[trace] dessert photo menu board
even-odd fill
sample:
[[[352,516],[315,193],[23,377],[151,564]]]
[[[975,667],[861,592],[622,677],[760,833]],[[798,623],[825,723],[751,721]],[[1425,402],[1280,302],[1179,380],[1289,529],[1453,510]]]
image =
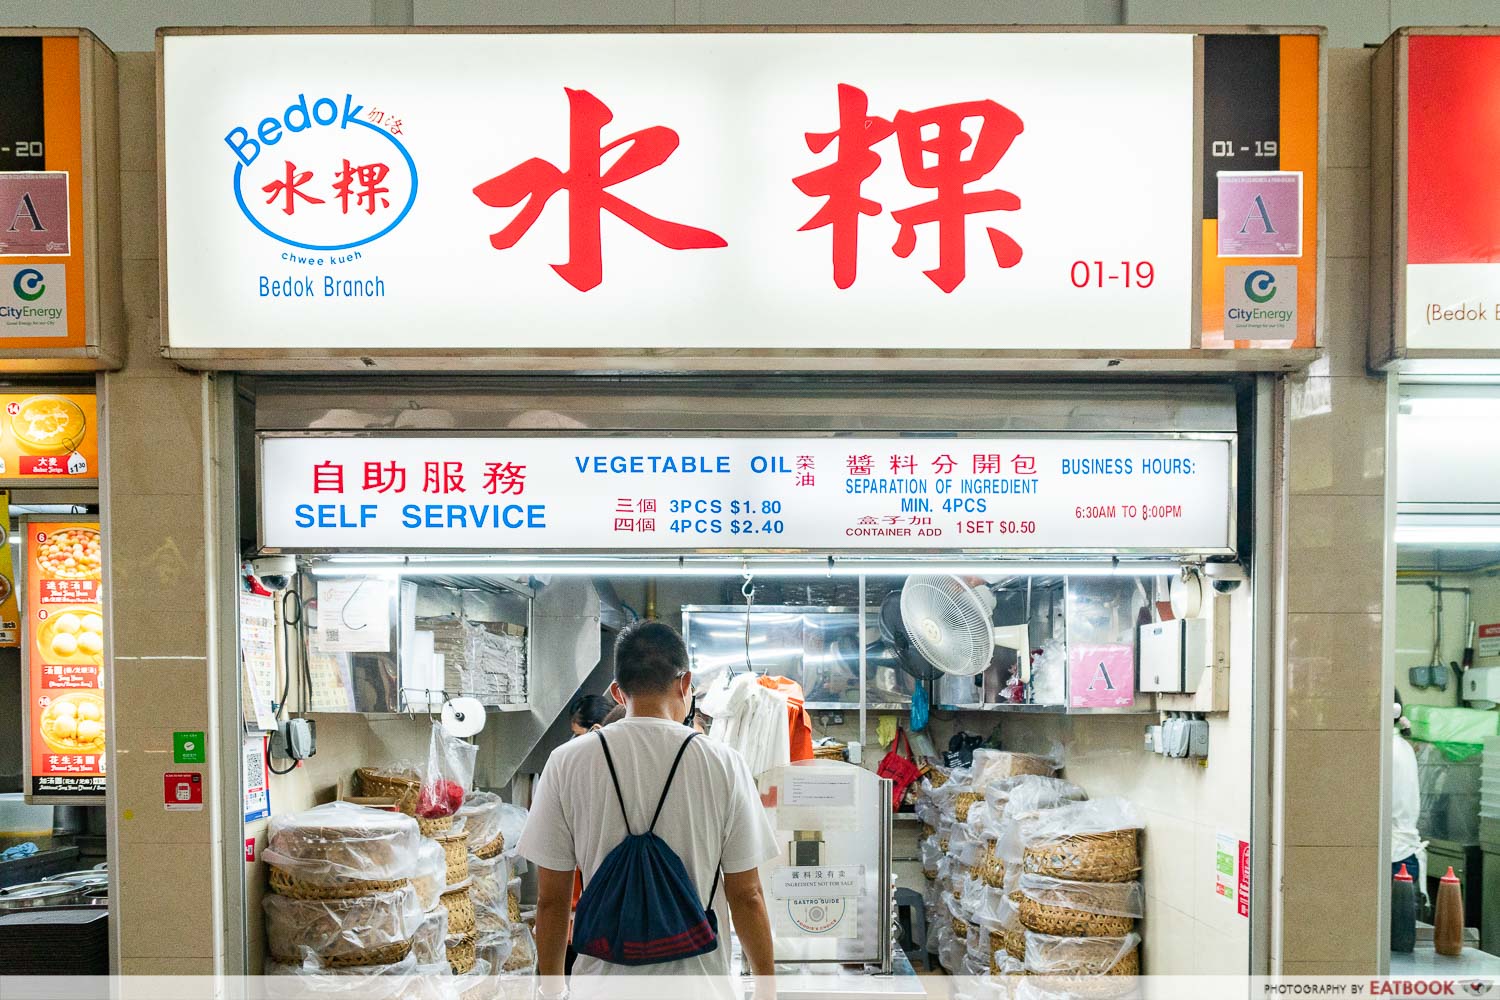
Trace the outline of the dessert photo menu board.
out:
[[[98,521],[27,521],[23,524],[22,567],[26,598],[23,607],[23,649],[26,677],[26,724],[29,768],[28,801],[101,801],[104,794],[107,712],[104,688],[104,633],[101,536]]]

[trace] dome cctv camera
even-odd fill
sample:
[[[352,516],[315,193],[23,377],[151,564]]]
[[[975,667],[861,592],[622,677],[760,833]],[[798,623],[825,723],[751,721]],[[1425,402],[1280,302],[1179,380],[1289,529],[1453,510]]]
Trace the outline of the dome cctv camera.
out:
[[[270,556],[250,560],[250,567],[255,576],[270,590],[283,590],[287,588],[291,577],[296,574],[296,561],[294,556]]]
[[[1211,584],[1215,592],[1221,594],[1232,594],[1248,577],[1242,565],[1237,562],[1209,562],[1204,565],[1204,574]]]

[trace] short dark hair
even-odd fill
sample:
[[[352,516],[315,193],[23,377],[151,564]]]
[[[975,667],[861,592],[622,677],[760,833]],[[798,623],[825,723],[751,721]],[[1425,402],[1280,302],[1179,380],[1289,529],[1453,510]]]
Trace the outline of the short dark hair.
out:
[[[642,620],[631,624],[621,631],[615,643],[614,680],[627,695],[651,695],[665,693],[675,681],[689,671],[689,657],[684,641],[676,629],[660,621]]]
[[[575,702],[570,714],[570,721],[586,731],[597,725],[602,725],[606,717],[615,704],[613,700],[597,694],[582,695]]]

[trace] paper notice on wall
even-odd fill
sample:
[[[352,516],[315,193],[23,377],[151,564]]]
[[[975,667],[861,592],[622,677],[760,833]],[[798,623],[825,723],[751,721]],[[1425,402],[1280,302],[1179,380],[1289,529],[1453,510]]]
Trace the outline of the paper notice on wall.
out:
[[[392,647],[391,606],[391,586],[388,580],[372,577],[319,580],[317,586],[317,628],[319,645],[324,652],[390,652]]]
[[[1233,835],[1220,832],[1216,834],[1214,885],[1215,896],[1231,904],[1236,902],[1239,881],[1237,868],[1238,860],[1238,839]]]
[[[240,649],[243,672],[242,709],[245,726],[265,732],[276,728],[274,709],[277,693],[276,683],[277,675],[274,637],[275,633],[274,605],[271,597],[247,593],[240,593]]]
[[[1500,623],[1494,623],[1477,626],[1477,655],[1481,657],[1493,657],[1500,656]]]

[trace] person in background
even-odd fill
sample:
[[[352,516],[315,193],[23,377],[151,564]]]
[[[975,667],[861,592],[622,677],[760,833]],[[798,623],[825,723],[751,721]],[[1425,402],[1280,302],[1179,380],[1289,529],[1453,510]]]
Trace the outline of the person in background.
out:
[[[607,727],[616,722],[626,717],[626,707],[622,704],[616,704],[609,712],[602,724],[603,727]]]
[[[602,695],[583,695],[577,699],[570,712],[570,728],[574,738],[602,728],[606,723],[606,718],[615,706],[614,701]]]
[[[1402,732],[1410,726],[1403,716],[1403,703],[1397,690],[1393,706],[1395,723],[1392,730],[1391,803],[1391,868],[1393,877],[1404,863],[1421,896],[1426,896],[1422,860],[1426,850],[1417,828],[1420,809],[1420,794],[1419,775],[1415,752]]]
[[[600,736],[574,740],[554,751],[540,780],[517,851],[538,867],[538,906],[535,927],[539,977],[563,976],[574,868],[582,869],[586,885],[602,862],[631,832],[652,829],[652,811],[662,802],[654,832],[678,855],[703,904],[710,905],[717,874],[722,871],[722,888],[745,959],[745,970],[769,982],[774,970],[772,935],[758,869],[780,851],[747,764],[737,752],[717,742],[688,736],[692,686],[687,650],[679,633],[664,623],[643,620],[623,630],[616,641],[614,695],[626,705],[626,717],[610,726],[607,738],[619,780],[617,797]],[[720,914],[717,948],[695,957],[651,965],[621,966],[587,955],[579,955],[575,970],[580,976],[631,974],[660,975],[689,974],[723,979],[730,973],[731,931]],[[678,754],[681,760],[665,798],[661,795]]]

